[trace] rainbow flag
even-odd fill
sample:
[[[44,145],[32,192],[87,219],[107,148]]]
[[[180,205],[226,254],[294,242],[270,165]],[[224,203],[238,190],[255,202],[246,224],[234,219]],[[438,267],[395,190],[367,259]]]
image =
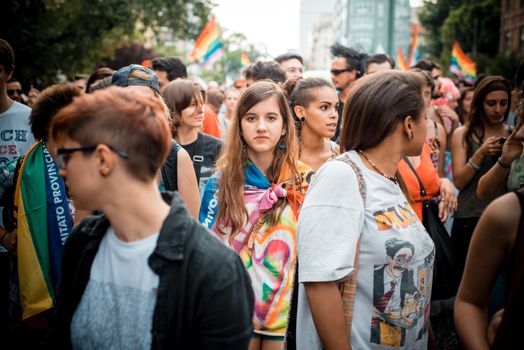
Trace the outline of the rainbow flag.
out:
[[[247,67],[251,65],[251,62],[246,52],[242,52],[241,55],[240,60],[241,64],[243,67]]]
[[[411,67],[415,65],[420,59],[420,54],[418,48],[418,33],[417,26],[418,25],[414,24],[411,27],[411,39],[410,43],[408,59],[407,64],[408,62],[408,67]]]
[[[204,65],[209,65],[217,61],[222,56],[224,52],[222,43],[220,41],[220,29],[214,17],[213,16],[209,22],[208,22],[199,36],[192,51],[189,56],[189,60]]]
[[[449,71],[457,75],[459,78],[471,83],[475,81],[477,73],[476,67],[476,63],[467,56],[463,51],[457,41],[455,41],[452,48],[451,61]]]
[[[64,183],[58,172],[57,166],[44,144],[40,142],[34,145],[27,153],[21,165],[15,193],[15,205],[18,209],[17,214],[17,249],[20,291],[20,299],[22,307],[22,318],[26,319],[53,307],[55,294],[59,280],[62,248],[72,229],[72,220],[69,210]]]
[[[401,48],[399,48],[397,52],[397,60],[396,58],[397,68],[401,71],[406,71],[410,68],[409,67],[407,63],[403,52]]]

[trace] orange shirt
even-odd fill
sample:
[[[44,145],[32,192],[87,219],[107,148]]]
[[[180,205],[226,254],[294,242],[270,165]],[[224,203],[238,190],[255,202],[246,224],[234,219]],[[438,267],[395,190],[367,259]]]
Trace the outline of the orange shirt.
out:
[[[221,136],[221,132],[217,114],[207,106],[205,108],[203,124],[202,128],[202,132],[220,139]]]
[[[416,171],[424,186],[427,194],[425,197],[421,197],[420,192],[420,187],[417,178],[407,163],[403,160],[400,161],[398,168],[400,174],[406,185],[411,197],[411,201],[410,203],[422,223],[422,201],[424,200],[433,198],[439,195],[440,189],[440,179],[437,170],[432,162],[430,148],[426,141],[423,146],[421,157],[421,161],[418,167],[416,167]]]

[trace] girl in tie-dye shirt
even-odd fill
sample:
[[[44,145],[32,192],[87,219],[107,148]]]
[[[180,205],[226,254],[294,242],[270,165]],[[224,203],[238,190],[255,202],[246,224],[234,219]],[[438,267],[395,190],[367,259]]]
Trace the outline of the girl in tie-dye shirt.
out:
[[[284,94],[280,87],[270,81],[253,83],[240,97],[237,110],[232,122],[225,148],[217,164],[217,173],[208,182],[203,194],[200,216],[200,221],[212,231],[215,235],[239,254],[251,278],[255,295],[255,308],[253,320],[254,333],[250,349],[280,348],[286,331],[296,260],[296,226],[298,215],[312,172],[308,167],[298,161],[298,144],[292,117]]]

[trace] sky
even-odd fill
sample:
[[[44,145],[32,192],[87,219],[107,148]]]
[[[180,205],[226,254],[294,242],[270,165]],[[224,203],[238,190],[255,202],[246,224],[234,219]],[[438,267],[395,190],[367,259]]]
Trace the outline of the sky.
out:
[[[262,47],[266,47],[269,55],[274,56],[290,51],[297,51],[299,43],[299,0],[215,0],[214,3],[217,4],[213,11],[220,26],[228,31],[243,33],[247,38],[248,42]],[[418,6],[423,0],[410,0],[411,6]]]

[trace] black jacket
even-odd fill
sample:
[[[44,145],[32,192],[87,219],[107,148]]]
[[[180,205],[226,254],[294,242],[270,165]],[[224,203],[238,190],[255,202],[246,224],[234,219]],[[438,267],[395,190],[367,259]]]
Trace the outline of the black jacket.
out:
[[[149,258],[149,264],[153,271],[159,275],[159,285],[152,327],[152,349],[247,349],[252,332],[252,318],[254,306],[254,296],[249,277],[239,257],[215,238],[202,226],[191,218],[177,194],[166,194],[165,197],[173,197],[171,211],[161,228],[157,245],[153,253]],[[102,215],[85,219],[73,232],[64,246],[62,265],[61,281],[57,297],[55,321],[50,339],[55,348],[71,348],[70,333],[71,320],[89,281],[91,266],[98,250],[100,243],[110,224],[107,218]]]

